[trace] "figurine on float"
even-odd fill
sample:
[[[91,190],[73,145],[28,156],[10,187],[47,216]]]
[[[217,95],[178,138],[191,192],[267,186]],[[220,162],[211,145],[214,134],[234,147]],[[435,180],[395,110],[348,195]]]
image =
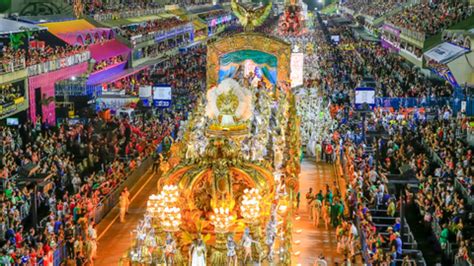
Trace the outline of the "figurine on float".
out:
[[[301,7],[295,3],[289,3],[286,7],[284,12],[279,21],[279,33],[287,35],[298,35],[302,33],[304,28],[303,24],[303,18],[301,14]]]
[[[274,245],[277,234],[277,224],[275,216],[275,214],[272,214],[271,219],[268,223],[266,227],[266,237],[265,244],[266,244],[268,248],[267,259],[270,263],[271,262],[273,261],[274,253]]]
[[[196,240],[195,240],[191,246],[190,251],[191,262],[190,265],[193,266],[205,266],[206,264],[206,256],[207,250],[203,240],[200,238]]]
[[[247,262],[247,258],[248,259],[252,260],[252,243],[258,243],[258,242],[253,240],[250,235],[250,231],[249,228],[246,228],[243,236],[242,237],[241,245],[243,248],[244,252],[244,256],[243,260],[244,266]]]
[[[165,244],[165,252],[166,264],[169,265],[174,265],[176,250],[176,242],[173,238],[170,232],[169,234],[168,232]]]
[[[237,250],[237,245],[232,235],[230,235],[228,236],[227,245],[227,266],[237,266],[237,255],[236,248]]]

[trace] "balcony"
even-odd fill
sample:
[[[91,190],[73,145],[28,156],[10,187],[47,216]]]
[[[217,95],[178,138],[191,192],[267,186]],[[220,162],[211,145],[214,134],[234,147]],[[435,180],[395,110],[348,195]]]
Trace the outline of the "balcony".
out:
[[[25,79],[27,77],[26,64],[25,58],[21,58],[17,60],[13,60],[9,62],[3,62],[0,66],[0,84],[9,83],[13,82],[17,80]]]
[[[7,103],[0,105],[0,119],[2,119],[9,116],[14,114],[28,109],[28,102],[26,98],[24,97],[18,97],[12,102]]]
[[[130,42],[133,47],[145,47],[162,41],[167,39],[176,37],[178,35],[187,33],[192,34],[193,30],[193,26],[192,23],[188,23],[166,30],[150,32],[146,34],[133,36],[130,38]]]
[[[86,51],[79,53],[62,58],[60,58],[45,62],[38,64],[32,65],[27,67],[28,76],[34,76],[43,74],[58,70],[79,64],[89,61],[90,57],[90,51]]]

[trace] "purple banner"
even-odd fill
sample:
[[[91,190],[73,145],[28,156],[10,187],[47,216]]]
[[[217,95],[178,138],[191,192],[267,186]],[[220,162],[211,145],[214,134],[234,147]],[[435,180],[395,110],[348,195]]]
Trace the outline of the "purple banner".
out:
[[[110,77],[111,75],[115,75],[117,74],[125,71],[127,65],[127,61],[115,65],[107,68],[93,73],[90,75],[88,80],[86,84],[89,85],[93,85],[102,83],[105,79]]]
[[[401,30],[394,27],[388,24],[384,24],[382,27],[381,43],[382,47],[395,52],[399,52],[400,50],[400,36]]]

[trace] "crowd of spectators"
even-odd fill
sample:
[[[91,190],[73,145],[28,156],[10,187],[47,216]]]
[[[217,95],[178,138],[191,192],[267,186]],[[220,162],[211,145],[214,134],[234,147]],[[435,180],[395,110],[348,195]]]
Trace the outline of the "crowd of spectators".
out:
[[[379,149],[378,159],[364,149],[365,144],[356,138],[357,133],[355,129],[343,130],[347,127],[340,127],[341,135],[345,142],[344,151],[348,176],[350,181],[348,189],[349,194],[348,201],[349,206],[360,220],[360,227],[367,241],[368,254],[372,263],[389,262],[393,259],[413,260],[415,257],[407,258],[402,250],[403,244],[400,238],[400,220],[397,215],[401,201],[389,192],[387,175],[400,174],[400,166],[407,165],[416,172],[416,178],[420,183],[419,188],[415,191],[405,187],[405,202],[410,205],[416,203],[426,228],[430,228],[439,241],[439,248],[447,253],[457,247],[455,258],[457,263],[471,262],[469,250],[472,240],[469,235],[472,230],[472,221],[469,221],[468,213],[472,206],[468,206],[465,196],[455,186],[455,178],[471,190],[472,186],[471,154],[473,149],[465,145],[463,138],[467,127],[467,121],[461,114],[457,118],[453,117],[448,107],[438,109],[434,119],[429,121],[423,110],[401,110],[396,112],[379,109],[370,116],[365,126],[370,131],[380,126],[388,133],[384,139],[377,137],[372,144]],[[396,218],[394,224],[388,227],[384,227],[372,220],[373,210],[386,210],[386,216]],[[443,162],[437,162],[431,151],[441,156]],[[340,108],[335,117],[344,116],[344,108]],[[451,242],[451,248],[446,248]]]
[[[4,46],[3,46],[0,58],[0,74],[3,74],[15,71],[16,70],[25,68],[26,65],[25,60],[25,54],[26,54],[25,50],[21,49],[15,50],[10,47],[11,46],[6,45]]]
[[[122,55],[117,55],[119,56],[114,56],[110,58],[102,60],[98,62],[94,65],[94,71],[99,71],[111,66],[124,62],[124,59]]]
[[[18,84],[13,84],[9,83],[11,84],[6,84],[0,85],[0,106],[1,106],[12,103],[17,99],[24,96],[24,94],[25,90]]]
[[[170,39],[148,46],[142,48],[134,51],[133,55],[134,59],[138,59],[146,57],[151,58],[157,58],[161,57],[166,56],[166,52],[170,51],[175,48],[185,46],[191,43],[191,40],[188,35],[184,34],[179,36],[175,39]]]
[[[416,206],[423,218],[425,226],[432,231],[444,253],[449,256],[449,250],[454,250],[456,263],[472,263],[470,255],[472,223],[468,215],[472,207],[466,200],[472,193],[472,150],[466,142],[466,131],[468,127],[468,121],[460,112],[456,118],[449,107],[437,108],[430,119],[423,108],[411,110],[376,109],[367,119],[365,125],[355,117],[355,112],[344,103],[352,103],[352,97],[339,97],[347,82],[352,89],[369,72],[377,82],[382,75],[391,85],[404,84],[409,87],[419,84],[423,84],[416,96],[427,94],[426,90],[433,89],[434,84],[420,75],[410,78],[411,71],[401,71],[393,66],[401,66],[404,62],[398,57],[386,53],[378,46],[356,41],[351,37],[351,33],[341,25],[326,32],[321,28],[316,28],[313,38],[316,53],[310,55],[311,65],[305,74],[305,87],[318,89],[320,94],[328,97],[332,100],[331,113],[338,125],[335,132],[341,138],[342,142],[333,141],[336,151],[343,149],[344,168],[348,178],[347,197],[348,215],[350,219],[358,219],[360,223],[359,228],[367,246],[367,258],[372,265],[390,265],[396,260],[406,265],[417,265],[420,253],[404,253],[404,241],[400,235],[401,222],[398,211],[401,203],[398,192],[390,190],[387,176],[400,173],[399,167],[406,165],[413,169],[420,184],[417,190],[404,188],[405,202],[411,206]],[[360,135],[363,128],[370,130],[382,129],[387,133],[385,137],[373,137],[364,142]],[[394,222],[390,227],[382,226],[373,220],[372,216],[381,216],[384,211],[383,216],[392,217]],[[342,37],[339,45],[332,44],[324,37],[339,33]],[[370,143],[379,154],[367,152],[367,147]],[[341,230],[348,240],[352,237],[350,230]],[[462,193],[455,183],[460,183],[467,193]],[[397,70],[396,75],[388,75],[393,70]],[[449,242],[451,249],[447,248]]]
[[[387,1],[381,0],[351,0],[343,3],[343,6],[357,13],[370,16],[376,18],[380,17],[393,10],[400,7],[408,1],[404,0],[391,0]]]
[[[84,2],[84,9],[85,13],[92,15],[104,15],[113,14],[113,18],[112,16],[111,19],[118,19],[131,17],[128,15],[139,16],[139,11],[147,11],[160,9],[164,7],[164,5],[153,1],[144,0],[140,1],[129,1],[120,3],[116,2],[107,2],[100,0],[88,0]]]
[[[399,27],[430,36],[434,35],[451,26],[471,16],[472,12],[472,8],[469,5],[468,1],[458,0],[442,0],[436,1],[422,2],[413,6],[405,8],[402,12],[388,18],[388,21]]]
[[[161,19],[148,21],[137,25],[132,25],[122,26],[119,30],[119,34],[128,39],[132,40],[134,36],[144,35],[150,33],[162,33],[167,31],[175,27],[183,25],[187,23],[187,21],[182,20],[177,17],[170,17],[172,18]]]
[[[40,48],[34,49],[29,49],[27,53],[27,66],[30,66],[58,59],[81,53],[87,50],[86,46],[73,46],[68,45],[64,46],[57,46],[53,47],[49,46],[39,49]]]
[[[217,11],[213,11],[202,14],[199,15],[199,17],[205,20],[211,20],[215,18],[218,18],[227,15],[231,14],[228,11],[224,10],[215,10]]]
[[[317,45],[313,57],[318,60],[320,67],[313,72],[311,77],[306,81],[309,86],[322,86],[325,92],[337,102],[348,102],[353,95],[353,88],[359,86],[363,80],[369,79],[373,79],[376,84],[377,97],[416,97],[420,98],[437,97],[448,97],[452,95],[453,89],[450,84],[434,81],[427,78],[419,71],[408,63],[404,58],[399,55],[391,53],[378,44],[355,39],[350,28],[345,26],[328,28],[330,35],[340,35],[340,41],[338,45],[333,45],[329,42],[323,42]],[[341,79],[344,82],[336,82]]]
[[[130,119],[114,117],[109,122],[95,117],[90,122],[71,125],[64,124],[56,128],[50,128],[45,124],[23,124],[19,128],[5,127],[0,128],[1,148],[1,162],[0,171],[5,190],[0,196],[2,201],[2,215],[0,219],[0,263],[13,263],[33,265],[41,260],[46,265],[52,265],[52,254],[55,248],[62,244],[66,245],[68,257],[77,261],[92,261],[95,252],[97,237],[94,224],[98,203],[118,186],[134,168],[139,167],[145,158],[155,152],[164,138],[169,135],[175,135],[181,120],[194,105],[195,100],[205,87],[204,79],[205,75],[205,47],[196,47],[181,55],[160,65],[148,77],[149,81],[170,83],[173,87],[173,107],[155,113],[148,117]],[[21,186],[17,176],[22,174],[22,168],[33,164],[36,177],[50,178],[52,185],[38,192],[39,212],[41,218],[46,217],[40,230],[30,229],[29,212],[33,189],[29,186]]]

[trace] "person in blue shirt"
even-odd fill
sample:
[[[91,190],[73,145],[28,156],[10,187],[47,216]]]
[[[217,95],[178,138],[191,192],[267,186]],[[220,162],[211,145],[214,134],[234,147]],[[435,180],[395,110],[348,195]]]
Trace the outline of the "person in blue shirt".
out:
[[[396,232],[395,247],[395,259],[402,259],[402,241],[399,232]]]
[[[399,232],[401,227],[400,218],[396,218],[394,226],[393,224],[392,227],[395,232]]]
[[[60,228],[61,230],[62,224],[60,217],[58,217],[54,224],[54,232],[57,236],[59,233]]]

